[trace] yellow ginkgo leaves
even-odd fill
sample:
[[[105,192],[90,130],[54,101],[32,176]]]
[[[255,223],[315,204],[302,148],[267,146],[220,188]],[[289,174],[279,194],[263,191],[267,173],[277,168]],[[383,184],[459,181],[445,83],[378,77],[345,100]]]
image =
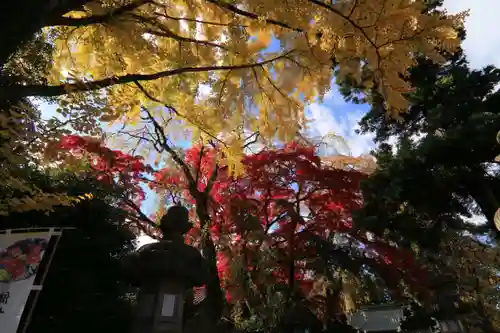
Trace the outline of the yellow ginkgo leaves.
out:
[[[461,25],[465,14],[426,13],[424,0],[323,1],[319,0],[241,0],[237,1],[213,0],[138,1],[132,10],[118,11],[122,5],[120,0],[103,0],[98,7],[99,16],[114,12],[113,18],[96,24],[89,20],[82,22],[77,18],[66,27],[51,28],[56,47],[55,68],[72,70],[90,83],[84,90],[105,94],[107,100],[105,110],[113,115],[103,118],[137,120],[139,105],[153,97],[157,106],[170,106],[171,116],[180,119],[188,126],[201,126],[205,139],[226,134],[230,137],[246,129],[258,130],[265,140],[293,137],[302,126],[304,105],[322,98],[329,89],[333,74],[333,58],[338,65],[339,75],[365,82],[368,87],[377,87],[393,116],[406,111],[408,104],[403,95],[412,89],[403,78],[414,63],[413,55],[420,54],[441,62],[441,50],[453,52],[460,43],[455,29]],[[235,154],[240,143],[227,141],[226,157]],[[199,98],[199,85],[210,86],[208,97]],[[371,77],[360,76],[363,65]],[[133,84],[134,80],[140,81],[144,91]],[[85,45],[72,51],[71,45]],[[98,15],[90,9],[88,16]],[[116,79],[105,81],[112,76]]]

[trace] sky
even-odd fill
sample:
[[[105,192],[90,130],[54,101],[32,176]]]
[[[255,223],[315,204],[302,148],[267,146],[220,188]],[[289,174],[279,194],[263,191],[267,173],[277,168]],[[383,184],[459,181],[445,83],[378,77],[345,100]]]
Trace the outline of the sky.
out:
[[[475,68],[479,68],[489,64],[500,66],[500,35],[497,31],[498,27],[498,14],[500,11],[500,1],[496,0],[444,0],[444,7],[451,13],[470,9],[470,15],[466,21],[467,38],[463,45],[471,65]]]
[[[368,106],[346,103],[340,95],[335,85],[332,83],[332,88],[322,103],[315,103],[308,106],[305,111],[307,116],[314,120],[310,124],[311,134],[320,136],[330,133],[343,137],[347,144],[339,147],[339,153],[355,156],[368,153],[374,146],[372,135],[359,135],[354,132],[358,127],[357,123],[368,110]],[[463,45],[472,68],[480,68],[490,64],[500,67],[500,34],[496,32],[497,24],[497,17],[500,12],[500,0],[444,0],[444,6],[450,13],[454,13],[469,9],[470,14],[466,21],[467,37]],[[148,191],[146,203],[143,208],[147,214],[152,213],[156,206],[154,199],[154,194]],[[55,114],[54,107],[43,105],[41,110],[46,118]]]

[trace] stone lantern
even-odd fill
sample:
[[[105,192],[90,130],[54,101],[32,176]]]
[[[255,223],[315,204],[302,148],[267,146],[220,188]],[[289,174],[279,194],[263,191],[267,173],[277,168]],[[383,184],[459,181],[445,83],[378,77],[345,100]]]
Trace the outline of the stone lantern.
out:
[[[192,228],[188,218],[188,210],[181,206],[173,206],[168,210],[166,215],[162,218],[160,227],[164,237],[159,242],[145,245],[127,257],[124,262],[125,269],[130,280],[134,286],[139,287],[136,306],[133,333],[182,333],[183,311],[186,292],[196,286],[205,285],[208,274],[205,262],[199,251],[184,243],[183,235]]]

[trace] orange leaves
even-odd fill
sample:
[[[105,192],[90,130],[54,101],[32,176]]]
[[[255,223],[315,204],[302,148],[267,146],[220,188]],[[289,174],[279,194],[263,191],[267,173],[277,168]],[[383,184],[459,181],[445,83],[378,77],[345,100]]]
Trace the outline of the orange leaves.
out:
[[[327,157],[322,157],[321,161],[325,166],[338,169],[349,170],[356,170],[365,174],[370,174],[374,171],[376,167],[376,163],[375,159],[371,156],[362,156],[358,157],[344,156],[329,156]]]

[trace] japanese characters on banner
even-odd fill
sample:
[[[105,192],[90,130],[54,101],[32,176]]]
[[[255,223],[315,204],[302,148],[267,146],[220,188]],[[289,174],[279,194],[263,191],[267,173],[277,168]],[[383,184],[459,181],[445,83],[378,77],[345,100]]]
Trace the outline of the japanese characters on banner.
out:
[[[0,328],[1,333],[16,333],[24,308],[26,302],[32,288],[36,274],[44,253],[47,248],[51,236],[49,232],[30,232],[26,233],[16,233],[0,234]]]

